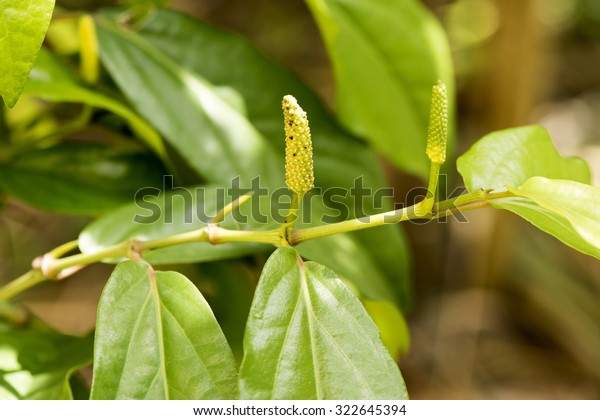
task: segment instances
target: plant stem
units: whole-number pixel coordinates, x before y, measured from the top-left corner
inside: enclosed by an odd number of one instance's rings
[[[426,216],[416,216],[415,209],[421,204],[418,203],[412,206],[387,212],[326,225],[299,229],[292,229],[289,240],[291,245],[295,245],[309,240],[331,235],[365,229],[391,223],[397,223],[412,219],[431,218]]]
[[[429,183],[428,184],[426,197],[421,202],[416,204],[414,211],[415,215],[420,217],[430,215],[434,205],[437,187],[439,180],[439,176],[441,164],[433,162],[431,162],[430,169]]]
[[[7,284],[4,287],[0,288],[0,301],[7,300],[13,297],[46,280],[45,276],[37,269],[33,269]]]
[[[293,228],[282,230],[281,227],[266,231],[236,230],[228,230],[211,223],[203,228],[188,232],[180,233],[161,238],[146,241],[128,240],[92,253],[75,255],[58,258],[77,247],[77,241],[73,241],[60,246],[46,254],[41,260],[40,267],[32,270],[0,288],[0,301],[7,300],[47,279],[61,279],[61,272],[68,275],[66,269],[83,266],[110,258],[128,258],[150,250],[197,242],[207,242],[215,245],[232,242],[251,242],[272,244],[276,246],[286,246],[295,245],[309,240],[337,234],[370,228],[386,224],[397,223],[410,220],[425,219],[431,220],[461,211],[465,211],[489,206],[491,200],[514,196],[511,192],[490,193],[482,190],[478,190],[467,194],[436,203],[427,214],[422,213],[423,201],[411,206],[395,210],[327,225],[299,229]],[[426,197],[424,201],[432,198]]]

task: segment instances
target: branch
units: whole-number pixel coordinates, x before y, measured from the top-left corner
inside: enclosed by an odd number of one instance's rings
[[[146,241],[139,241],[133,238],[93,253],[86,254],[82,253],[60,258],[63,255],[78,246],[76,240],[60,246],[34,261],[34,269],[0,288],[0,301],[8,300],[45,280],[62,280],[85,266],[111,258],[130,258],[134,255],[141,255],[146,251],[174,246],[188,243],[205,242],[215,245],[234,242],[244,242],[265,243],[277,246],[292,246],[310,240],[327,236],[412,220],[432,220],[455,213],[490,206],[490,201],[513,196],[510,192],[492,193],[480,190],[457,197],[435,203],[431,212],[427,214],[416,213],[422,202],[409,207],[327,225],[306,228],[283,230],[279,228],[266,231],[234,230],[223,229],[212,222],[201,229],[177,234]]]

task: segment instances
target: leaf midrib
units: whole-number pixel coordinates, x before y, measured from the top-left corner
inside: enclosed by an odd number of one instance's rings
[[[313,361],[313,373],[315,380],[315,389],[316,395],[319,400],[323,399],[322,391],[320,381],[319,359],[316,353],[316,343],[315,341],[316,337],[313,322],[313,318],[316,318],[312,304],[308,288],[306,272],[305,273],[306,267],[299,256],[297,256],[297,263],[300,275],[300,283],[306,309],[311,349],[311,353]]]

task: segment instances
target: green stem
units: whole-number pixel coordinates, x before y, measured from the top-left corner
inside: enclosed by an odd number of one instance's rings
[[[435,202],[435,198],[437,187],[439,180],[439,176],[441,165],[440,163],[431,162],[430,171],[429,182],[425,199],[416,205],[414,211],[416,216],[423,216],[430,215],[433,208]]]
[[[413,219],[430,218],[425,216],[419,216],[414,212],[422,202],[412,206],[379,214],[363,217],[326,225],[300,229],[292,229],[289,239],[290,245],[295,245],[305,241],[331,235],[365,229],[391,223],[397,223]]]
[[[293,191],[289,210],[283,222],[280,226],[279,231],[280,237],[283,238],[284,246],[290,246],[288,239],[290,236],[294,225],[297,219],[297,214],[301,200],[302,200],[302,196]]]
[[[18,295],[32,287],[46,280],[44,276],[40,270],[34,269],[24,274],[6,285],[0,289],[0,301],[8,300],[13,297]]]
[[[312,239],[389,224],[419,219],[431,220],[459,211],[463,211],[490,206],[489,201],[514,196],[509,192],[491,193],[479,190],[461,196],[436,203],[428,214],[422,214],[423,201],[411,206],[395,210],[327,225],[298,229],[291,228],[287,223],[282,226],[288,227],[284,230],[278,228],[266,231],[232,230],[221,228],[214,224],[210,224],[201,229],[146,241],[128,240],[93,253],[81,254],[58,258],[76,247],[77,241],[70,242],[52,250],[42,259],[41,267],[30,271],[0,289],[0,301],[9,299],[47,279],[61,278],[61,271],[71,268],[83,266],[110,258],[125,258],[154,249],[169,247],[187,243],[204,242],[215,244],[235,242],[251,242],[272,244],[276,246],[286,246],[295,245]],[[292,203],[292,208],[297,208],[297,204]]]
[[[130,241],[125,241],[125,242],[109,247],[94,253],[86,254],[77,254],[72,256],[51,260],[47,267],[44,274],[49,278],[56,278],[62,270],[72,267],[81,266],[101,261],[108,258],[127,257],[131,251],[132,245]]]

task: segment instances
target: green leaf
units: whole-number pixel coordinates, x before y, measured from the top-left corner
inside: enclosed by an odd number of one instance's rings
[[[149,125],[129,108],[116,100],[97,92],[81,86],[62,64],[48,51],[42,48],[35,66],[31,72],[30,79],[23,92],[49,101],[82,103],[91,106],[105,109],[123,118],[131,127],[134,132],[161,158],[165,158],[166,154],[160,135]]]
[[[158,129],[189,164],[193,168],[209,182],[227,183],[239,175],[245,182],[260,175],[263,186],[283,185],[283,170],[272,148],[246,118],[242,110],[232,104],[230,98],[234,93],[230,90],[226,99],[222,92],[203,78],[179,65],[134,32],[120,28],[106,19],[100,19],[97,26],[101,60],[117,84],[139,112]]]
[[[210,308],[196,287],[180,273],[154,271],[147,264],[129,261],[117,265],[104,290],[99,304],[94,355],[94,376],[91,399],[233,399],[237,397],[236,364],[230,349]]]
[[[383,0],[375,1],[347,0],[306,0],[319,27],[329,53],[335,77],[336,91],[336,107],[343,123],[356,134],[368,140],[399,168],[427,179],[429,164],[424,152],[426,142],[430,102],[432,87],[440,79],[449,87],[449,103],[453,105],[454,79],[449,46],[440,25],[418,0]]]
[[[26,329],[0,323],[0,399],[72,399],[71,389],[69,385],[69,378],[75,371],[91,362],[93,338],[92,336],[82,338],[63,335],[46,328]]]
[[[538,176],[555,179],[567,179],[584,183],[590,183],[590,172],[586,162],[579,158],[563,158],[558,154],[546,129],[539,126],[527,126],[494,132],[485,136],[477,142],[462,156],[457,161],[457,167],[469,191],[480,189],[493,189],[499,191],[506,190],[506,187],[518,187],[531,177]]]
[[[54,7],[54,0],[2,0],[2,9],[0,15],[0,93],[8,107],[12,108],[16,103],[27,80],[30,71],[35,61],[48,28]]]
[[[404,355],[408,352],[410,344],[410,335],[409,328],[404,317],[397,307],[387,301],[380,301],[361,299],[363,305],[381,333],[382,340],[392,357],[396,359]]]
[[[238,35],[228,33],[185,15],[167,10],[158,10],[137,29],[141,37],[180,66],[204,78],[219,89],[229,91],[241,103],[238,107],[245,110],[248,119],[278,153],[278,162],[282,162],[285,147],[281,102],[284,95],[293,94],[308,114],[312,134],[315,162],[316,184],[324,188],[333,187],[350,188],[355,177],[362,176],[366,187],[379,188],[384,182],[377,159],[371,150],[339,127],[312,90],[291,73],[275,63]],[[104,13],[107,18],[116,19],[113,13]]]
[[[520,197],[493,201],[494,207],[505,209],[513,212],[524,218],[542,230],[554,236],[566,244],[581,252],[600,259],[600,188],[567,180],[553,180],[541,177],[532,177],[518,188],[509,190]]]
[[[580,252],[600,258],[599,242],[600,234],[599,226],[600,214],[596,211],[599,201],[598,188],[587,185],[590,181],[590,172],[587,163],[579,158],[563,158],[557,152],[547,131],[540,126],[529,126],[495,132],[484,137],[472,146],[470,150],[458,159],[457,166],[469,191],[480,189],[508,190],[518,196],[497,200],[493,200],[489,203],[496,208],[508,210],[522,217],[540,229],[552,235]]]
[[[161,187],[163,168],[161,162],[149,156],[96,145],[84,144],[62,144],[48,148],[30,151],[17,156],[7,163],[0,164],[0,187],[12,195],[34,206],[51,211],[74,214],[96,214],[108,211],[127,203],[131,202],[137,190],[143,187]]]
[[[304,263],[294,249],[281,247],[268,259],[258,284],[247,325],[244,341],[244,358],[240,371],[240,396],[244,399],[404,399],[408,398],[402,377],[396,364],[381,341],[377,329],[359,301],[337,276],[330,269],[313,262]]]
[[[327,265],[342,277],[352,282],[356,287],[361,295],[370,298],[391,300],[398,304],[400,300],[392,283],[387,279],[385,274],[378,265],[365,245],[356,240],[355,236],[344,234],[340,234],[322,238],[298,245],[296,248],[302,257]],[[366,271],[369,275],[365,276]]]

